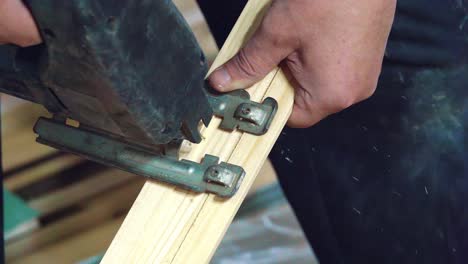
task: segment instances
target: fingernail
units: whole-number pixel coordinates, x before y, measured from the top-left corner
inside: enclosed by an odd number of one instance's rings
[[[210,77],[210,81],[213,87],[214,88],[220,91],[225,91],[228,87],[231,81],[231,77],[227,70],[226,71],[225,67],[220,67],[212,73]]]

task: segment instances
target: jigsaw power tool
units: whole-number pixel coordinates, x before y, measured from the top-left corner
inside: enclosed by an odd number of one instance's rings
[[[178,159],[178,150],[184,139],[198,144],[202,139],[199,128],[201,122],[207,126],[214,114],[223,118],[221,128],[230,130],[237,129],[258,135],[265,133],[276,111],[277,102],[269,97],[262,103],[250,102],[248,93],[244,91],[227,94],[216,94],[204,80],[207,70],[207,64],[204,55],[186,22],[170,0],[141,0],[123,1],[101,0],[26,0],[27,4],[39,28],[43,41],[41,45],[25,48],[4,45],[0,47],[0,91],[18,97],[43,105],[52,114],[53,118],[40,118],[34,128],[38,142],[140,175],[170,183],[197,192],[211,192],[223,197],[230,197],[235,193],[245,173],[241,167],[219,161],[217,157],[207,155],[201,163]],[[80,126],[69,126],[67,120],[76,120]]]

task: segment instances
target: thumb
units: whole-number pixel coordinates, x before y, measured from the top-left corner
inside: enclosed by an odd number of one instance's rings
[[[222,66],[215,70],[208,78],[212,87],[221,92],[226,92],[238,89],[244,89],[249,87],[258,82],[272,70],[285,58],[293,51],[293,47],[289,43],[288,39],[282,39],[281,34],[275,34],[273,29],[269,29],[264,20],[261,27],[240,51],[235,56]]]
[[[0,21],[0,43],[9,43],[18,45],[24,47],[38,44],[42,41],[36,24],[29,10],[21,0],[12,0],[2,1],[0,0]]]

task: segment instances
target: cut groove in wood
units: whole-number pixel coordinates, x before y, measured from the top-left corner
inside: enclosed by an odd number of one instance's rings
[[[279,106],[279,110],[267,134],[260,137],[236,131],[229,132],[218,129],[220,120],[215,118],[203,132],[204,139],[199,145],[194,145],[185,158],[198,162],[206,154],[211,154],[219,157],[223,161],[242,166],[247,174],[237,194],[228,200],[221,199],[212,194],[196,194],[180,190],[168,185],[150,181],[146,183],[105,255],[102,263],[208,263],[212,256],[265,160],[290,115],[293,103],[294,93],[282,71],[276,69],[269,74],[261,81],[248,90],[253,101],[260,101],[268,96],[277,99]],[[266,0],[250,0],[213,65],[212,70],[228,60],[238,51],[259,24],[262,16],[269,6],[270,1]]]

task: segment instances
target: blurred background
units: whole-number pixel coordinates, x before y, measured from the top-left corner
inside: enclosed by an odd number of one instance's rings
[[[35,142],[35,135],[31,129],[39,116],[49,116],[43,107],[1,94],[2,132],[2,145],[4,173],[4,230],[7,263],[98,263],[117,231],[145,181],[143,178],[121,171],[105,167],[70,154],[63,153]],[[213,259],[211,263],[312,263],[316,262],[312,252],[277,182],[274,170],[269,161],[264,166],[255,183]],[[215,57],[218,50],[201,13],[193,0],[174,0],[192,28],[207,57],[211,62]]]

